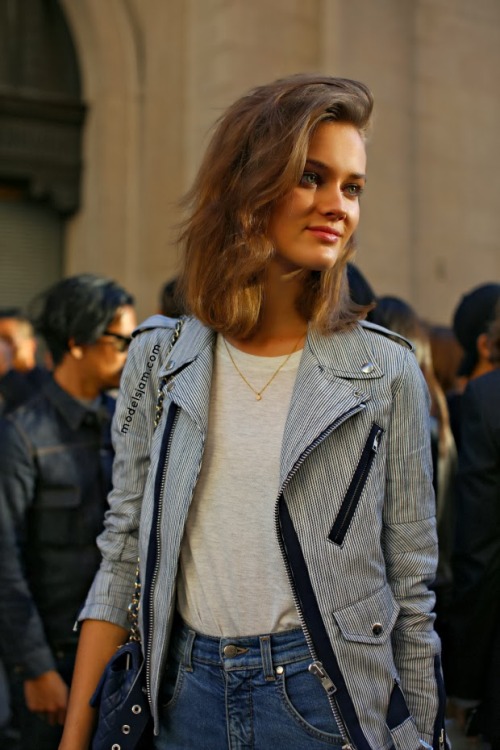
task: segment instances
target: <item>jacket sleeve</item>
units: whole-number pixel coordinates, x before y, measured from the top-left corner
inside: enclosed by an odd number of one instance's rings
[[[452,677],[452,692],[457,697],[469,700],[481,700],[491,656],[492,643],[500,617],[500,597],[491,593],[500,591],[500,411],[499,406],[500,378],[495,375],[494,379],[489,376],[472,381],[465,391],[462,402],[462,442],[460,451],[456,501],[456,536],[453,562],[454,584],[454,602],[451,620],[453,660],[460,667]]]
[[[163,327],[142,333],[133,339],[122,376],[112,427],[112,438],[115,454],[113,469],[113,488],[108,497],[109,508],[105,518],[105,529],[98,539],[98,545],[102,554],[102,562],[79,618],[105,620],[125,628],[129,627],[127,615],[133,591],[138,555],[138,538],[143,496],[149,469],[151,445],[154,431],[154,423],[158,384],[158,372],[161,361],[161,352],[170,339],[171,331]]]
[[[438,554],[430,444],[429,400],[426,386],[414,355],[406,351],[406,366],[400,381],[395,386],[390,427],[388,431],[388,458],[383,540],[388,580],[400,609],[393,633],[393,652],[403,692],[422,739],[437,748],[444,723],[444,691],[440,663],[440,641],[434,630],[434,594],[428,589],[435,577]]]
[[[2,658],[9,667],[20,668],[25,678],[34,678],[49,670],[55,669],[55,661],[46,639],[43,625],[24,573],[23,550],[25,533],[26,513],[34,498],[36,472],[30,449],[12,421],[4,419],[0,421],[0,646]]]

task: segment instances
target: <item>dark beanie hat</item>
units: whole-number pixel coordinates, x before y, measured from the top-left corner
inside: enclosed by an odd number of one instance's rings
[[[469,376],[478,362],[477,339],[481,334],[486,332],[490,323],[495,319],[497,305],[500,300],[500,284],[490,283],[476,287],[462,297],[455,311],[453,322],[453,330],[458,341],[464,350],[465,354],[458,371],[458,375]]]
[[[347,263],[347,276],[349,288],[349,292],[352,300],[359,305],[368,305],[374,303],[376,300],[376,295],[371,286],[357,266],[356,266],[351,263]]]

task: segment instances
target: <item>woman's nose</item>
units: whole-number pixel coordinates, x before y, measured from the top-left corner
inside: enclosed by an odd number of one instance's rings
[[[343,219],[347,216],[346,199],[341,189],[337,186],[332,186],[325,189],[318,202],[318,208],[323,215],[333,216],[338,220]]]

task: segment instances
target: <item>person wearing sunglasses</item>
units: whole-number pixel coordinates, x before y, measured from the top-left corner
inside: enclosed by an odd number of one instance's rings
[[[86,273],[61,280],[32,303],[32,315],[37,333],[44,338],[54,364],[53,374],[34,397],[0,421],[0,654],[9,671],[14,720],[20,731],[20,749],[55,750],[60,738],[76,649],[77,635],[72,628],[101,558],[94,540],[102,528],[113,458],[110,429],[115,400],[106,392],[118,387],[136,320],[132,295],[113,281]]]
[[[109,330],[105,330],[101,338],[101,339],[106,337],[114,339],[111,343],[113,343],[114,347],[118,352],[123,353],[127,351],[130,344],[132,340],[132,336],[125,336],[118,333],[114,331]]]

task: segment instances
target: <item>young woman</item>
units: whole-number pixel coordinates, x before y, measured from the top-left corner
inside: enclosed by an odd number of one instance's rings
[[[78,661],[62,750],[80,750],[89,746],[92,722],[88,701],[107,659],[125,638],[136,559],[140,556],[143,585],[141,619],[149,695],[155,722],[155,748],[301,750],[339,746],[412,750],[444,744],[444,723],[438,639],[433,629],[433,596],[427,588],[434,576],[437,557],[427,395],[413,352],[359,320],[365,311],[349,302],[345,269],[352,252],[366,170],[365,138],[372,110],[372,95],[361,82],[301,74],[257,88],[231,106],[220,120],[188,200],[191,209],[184,233],[185,261],[180,283],[190,313],[168,358],[171,321],[155,317],[140,327],[131,347],[114,426],[116,458],[107,527],[99,542],[104,561],[85,605]],[[162,383],[163,415],[155,431],[154,418],[159,379]]]

